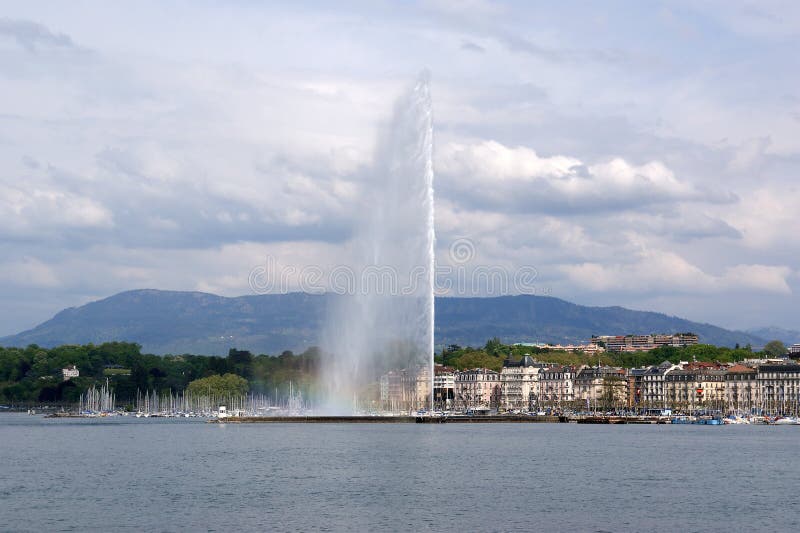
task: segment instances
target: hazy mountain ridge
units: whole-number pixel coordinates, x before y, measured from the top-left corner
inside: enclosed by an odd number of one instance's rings
[[[772,326],[768,327],[754,328],[746,330],[747,333],[769,340],[779,340],[788,346],[796,343],[800,343],[800,331],[777,327]]]
[[[97,343],[116,340],[138,342],[146,352],[161,354],[172,353],[226,354],[231,347],[272,354],[288,349],[298,351],[316,343],[328,304],[335,295],[315,295],[300,293],[227,297],[197,292],[164,291],[147,289],[125,292],[75,308],[67,308],[33,329],[0,339],[0,345],[13,346]],[[504,342],[583,342],[594,334],[694,332],[700,336],[701,342],[732,346],[737,343],[758,346],[765,344],[765,339],[750,333],[729,330],[658,313],[629,310],[621,307],[586,307],[551,297],[522,295],[487,298],[436,298],[436,344],[483,345],[489,337],[499,336]]]

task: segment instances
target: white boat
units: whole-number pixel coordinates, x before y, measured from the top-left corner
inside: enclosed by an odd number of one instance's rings
[[[800,420],[794,417],[784,417],[776,419],[771,423],[774,425],[800,425]]]
[[[722,420],[726,424],[750,424],[750,420],[742,416],[736,415],[732,415]]]

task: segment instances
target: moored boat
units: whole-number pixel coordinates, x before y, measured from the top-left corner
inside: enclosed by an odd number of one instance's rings
[[[786,417],[781,417],[777,418],[770,423],[773,425],[800,425],[800,420],[795,417],[788,416]]]

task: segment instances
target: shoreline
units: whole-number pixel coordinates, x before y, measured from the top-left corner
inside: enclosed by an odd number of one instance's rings
[[[208,419],[206,423],[224,424],[229,423],[241,424],[264,423],[284,423],[328,424],[345,423],[372,424],[403,423],[434,424],[453,423],[552,423],[567,422],[557,417],[503,416],[462,416],[440,417],[408,416],[287,416],[283,417],[235,417]]]

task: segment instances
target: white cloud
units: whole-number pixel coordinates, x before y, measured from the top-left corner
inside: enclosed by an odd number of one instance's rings
[[[733,208],[720,213],[720,217],[741,232],[744,246],[757,250],[777,252],[782,250],[800,253],[800,233],[796,230],[800,224],[800,190],[796,185],[780,186],[774,187],[760,186],[742,197],[741,203]]]
[[[0,285],[9,284],[26,288],[57,288],[62,282],[53,267],[33,257],[24,257],[18,260],[11,260],[0,263]]]
[[[0,235],[35,238],[45,232],[57,232],[65,228],[79,229],[94,228],[107,228],[113,226],[113,215],[108,209],[91,198],[21,180],[15,184],[11,183],[5,184],[0,181],[0,217],[4,222],[0,230]]]
[[[750,139],[742,143],[735,151],[734,155],[729,164],[729,168],[735,172],[760,172],[759,167],[767,150],[772,142],[768,137],[758,138]]]
[[[483,206],[494,209],[504,206],[519,211],[565,212],[572,211],[620,211],[644,209],[652,205],[687,201],[730,202],[730,195],[708,192],[678,178],[662,162],[654,161],[637,166],[619,157],[587,166],[577,158],[559,155],[543,157],[530,148],[522,147],[509,148],[494,140],[468,144],[449,143],[438,151],[437,166],[445,191],[452,191],[476,207]]]
[[[573,173],[573,168],[582,163],[577,159],[561,156],[539,157],[534,150],[523,147],[509,148],[495,141],[487,141],[469,145],[451,143],[442,147],[438,153],[437,168],[443,173],[465,178],[484,178],[488,180],[533,180],[537,178],[558,178],[567,177]]]
[[[727,267],[721,274],[715,275],[704,271],[674,252],[661,250],[645,250],[623,263],[586,263],[571,265],[565,265],[561,268],[569,277],[571,281],[589,290],[601,292],[628,292],[648,294],[655,293],[714,294],[734,292],[757,292],[761,291],[780,294],[792,294],[787,279],[793,271],[787,266],[750,265],[740,264]]]
[[[786,266],[748,265],[734,265],[726,269],[722,278],[724,287],[733,290],[739,288],[761,290],[768,292],[787,294],[791,294],[792,291],[786,279],[792,274],[792,270]]]
[[[74,44],[69,36],[62,33],[57,33],[53,32],[43,25],[31,21],[23,20],[17,20],[6,18],[0,18],[0,37],[12,39],[20,46],[30,52],[35,52],[43,48],[73,48]]]
[[[435,113],[437,217],[440,256],[455,237],[472,238],[481,264],[534,265],[556,296],[599,304],[651,302],[655,310],[703,309],[702,320],[731,320],[731,308],[759,309],[758,321],[800,327],[785,309],[799,285],[797,258],[800,254],[797,171],[800,166],[800,73],[787,67],[798,44],[794,7],[687,3],[666,17],[641,10],[617,18],[613,9],[552,3],[503,5],[478,1],[468,4],[448,2],[392,10],[381,4],[327,6],[235,4],[222,11],[214,3],[191,6],[146,1],[123,18],[114,4],[97,4],[91,18],[65,4],[7,3],[0,30],[0,222],[0,241],[8,256],[27,258],[0,276],[0,293],[8,295],[56,282],[35,305],[40,315],[123,289],[145,286],[247,293],[247,270],[270,249],[287,265],[332,263],[353,244],[347,241],[358,210],[367,209],[362,196],[378,133],[403,85],[424,65],[432,70]],[[0,301],[0,321],[10,333],[31,315],[7,299]],[[708,296],[700,307],[691,294]]]

